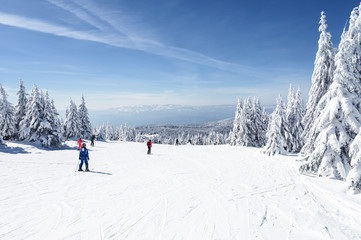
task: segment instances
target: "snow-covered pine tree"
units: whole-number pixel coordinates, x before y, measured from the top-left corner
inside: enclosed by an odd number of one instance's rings
[[[266,136],[266,134],[268,128],[270,117],[265,108],[263,108],[262,115],[262,119],[263,125],[265,130],[263,131],[265,132],[264,135]],[[267,137],[266,137],[265,138],[265,142],[267,142]]]
[[[293,140],[293,152],[300,152],[304,144],[303,134],[304,130],[304,127],[303,118],[305,115],[306,110],[305,107],[302,97],[301,93],[300,88],[298,88],[295,95],[294,108],[294,113],[295,115],[294,120],[294,124],[290,130],[292,135]]]
[[[266,137],[267,135],[267,142],[265,148],[265,153],[268,155],[272,155],[285,153],[287,149],[287,142],[289,138],[289,132],[286,118],[285,107],[280,94],[277,99],[277,105],[275,111],[271,115],[270,121],[268,127]]]
[[[314,131],[315,128],[313,127],[315,120],[319,115],[321,109],[317,106],[322,96],[324,96],[333,80],[333,76],[335,67],[335,51],[332,46],[331,38],[331,34],[327,31],[326,16],[324,12],[321,12],[320,26],[319,27],[320,37],[318,43],[318,49],[315,60],[314,65],[314,69],[312,77],[312,84],[310,89],[309,94],[307,105],[306,112],[303,119],[304,128],[303,137],[305,143],[301,151],[303,154],[308,155],[315,149],[314,142],[316,137],[316,133]]]
[[[63,132],[64,136],[66,139],[73,138],[77,138],[81,137],[81,132],[79,115],[76,104],[72,101],[74,100],[70,100],[70,106],[68,110],[67,111],[66,119],[65,119],[63,127]]]
[[[206,144],[206,140],[205,136],[201,135],[203,134],[197,133],[199,134],[196,134],[195,138],[198,145],[202,145]]]
[[[117,134],[119,134],[118,139],[119,137],[119,141],[128,141],[126,140],[127,138],[126,126],[122,127],[124,126],[122,124],[119,129],[119,133]]]
[[[113,126],[109,125],[109,122],[107,122],[107,125],[105,131],[105,140],[113,140],[114,136],[114,130]]]
[[[141,142],[142,141],[142,137],[140,132],[137,132],[136,136],[135,137],[135,141],[137,142]]]
[[[28,104],[27,110],[24,118],[20,123],[20,134],[19,136],[21,140],[25,140],[26,139],[32,142],[37,141],[39,138],[38,130],[41,123],[43,119],[42,118],[42,111],[43,107],[42,102],[39,91],[36,85],[34,84]]]
[[[348,30],[343,32],[339,46],[339,51],[335,57],[336,68],[334,74],[334,79],[325,95],[321,99],[317,105],[317,109],[321,113],[316,119],[313,126],[315,134],[314,149],[308,158],[308,162],[300,167],[300,171],[307,171],[316,173],[320,176],[334,177],[340,179],[346,179],[350,168],[350,156],[349,145],[358,133],[361,126],[361,115],[359,111],[361,104],[361,86],[360,82],[361,76],[361,50],[360,46],[361,22],[360,16],[361,6],[354,9],[351,14]]]
[[[18,97],[18,102],[16,106],[15,116],[15,120],[16,132],[17,138],[19,138],[20,132],[19,134],[20,128],[20,122],[25,118],[27,105],[28,102],[26,90],[24,86],[23,82],[21,79],[19,80],[20,84],[19,89],[17,93]]]
[[[261,106],[259,98],[254,97],[252,104],[252,117],[251,124],[253,135],[253,141],[254,141],[252,145],[256,147],[260,147],[265,145],[266,143],[266,133],[267,125],[264,125]]]
[[[54,131],[56,131],[56,135],[58,135],[61,142],[60,145],[63,141],[62,128],[62,121],[58,112],[55,106],[54,101],[55,100],[51,99],[50,104],[51,111],[54,118],[53,127]],[[57,139],[55,139],[55,140],[51,142],[57,142]]]
[[[82,96],[82,102],[79,106],[78,110],[79,114],[80,123],[81,137],[83,138],[87,138],[87,139],[91,138],[92,133],[92,129],[91,124],[89,118],[88,110],[85,103],[84,96]]]
[[[127,137],[127,141],[137,141],[135,140],[137,132],[135,128],[133,127],[128,128],[130,127],[128,127]]]
[[[135,129],[131,127],[129,127],[125,122],[124,126],[122,125],[120,126],[119,131],[119,135],[118,139],[121,141],[135,141],[135,134],[136,136]]]
[[[348,174],[346,180],[347,184],[350,189],[351,192],[356,193],[354,192],[359,192],[361,188],[361,129],[359,129],[359,131],[349,148],[349,154],[351,157],[351,166],[352,168]]]
[[[43,147],[57,147],[61,146],[62,140],[61,127],[59,119],[59,115],[56,110],[54,104],[54,103],[49,97],[48,91],[46,91],[46,94],[41,94],[43,106],[42,115],[42,121],[38,129],[39,139],[42,144]]]
[[[0,103],[0,129],[1,135],[3,139],[9,139],[15,137],[16,130],[15,113],[15,109],[11,103],[7,100],[7,94],[1,84],[0,85],[0,92],[1,96]]]
[[[230,145],[234,145],[233,146],[237,144],[237,139],[239,138],[240,124],[242,112],[243,104],[241,97],[240,99],[239,97],[236,108],[234,121],[233,126],[233,130],[230,134]]]
[[[254,127],[253,118],[254,118],[253,107],[250,98],[247,98],[243,105],[240,121],[240,127],[238,139],[236,140],[237,144],[237,145],[244,146],[256,146],[255,139],[256,135]]]
[[[303,145],[303,140],[302,135],[304,127],[302,121],[304,114],[305,109],[302,101],[300,89],[298,88],[296,95],[293,88],[291,84],[290,86],[288,96],[288,100],[286,113],[286,117],[290,133],[290,137],[288,141],[288,152],[299,152]]]
[[[207,137],[207,144],[211,145],[215,145],[216,141],[216,134],[214,130],[212,129],[209,133]],[[195,144],[198,144],[193,141],[192,142]]]
[[[292,130],[294,125],[295,119],[295,111],[294,107],[295,97],[294,90],[292,86],[293,85],[290,85],[288,93],[287,101],[286,114],[286,120],[287,122],[290,135],[288,136],[290,136],[287,142],[287,151],[289,152],[293,152],[294,144],[294,139],[292,134]]]
[[[97,139],[100,140],[105,140],[106,138],[106,132],[105,128],[106,129],[104,124],[101,125],[101,126],[97,128],[95,132],[96,132]]]

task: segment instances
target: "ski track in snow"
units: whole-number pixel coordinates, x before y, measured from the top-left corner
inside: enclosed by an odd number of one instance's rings
[[[68,142],[74,149],[47,151],[19,143],[8,143],[9,148],[24,149],[14,154],[10,151],[0,152],[0,167],[2,171],[0,178],[0,239],[88,239],[165,239],[201,239],[228,239],[232,240],[247,239],[361,239],[361,195],[346,195],[345,182],[328,179],[300,175],[298,171],[299,164],[294,156],[267,156],[261,153],[261,149],[225,146],[174,146],[153,144],[153,155],[146,155],[146,143],[108,142],[97,142],[95,147],[89,148],[91,172],[75,172],[78,156],[75,142]]]

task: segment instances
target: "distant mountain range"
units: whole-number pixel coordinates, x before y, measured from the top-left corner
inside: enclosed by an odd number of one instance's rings
[[[232,118],[234,117],[236,105],[222,105],[200,106],[194,106],[172,105],[142,105],[138,106],[124,107],[102,110],[89,110],[90,118],[93,124],[98,125],[109,123],[110,125],[117,126],[126,124],[130,126],[141,126],[164,125],[168,124],[175,125],[201,124]]]

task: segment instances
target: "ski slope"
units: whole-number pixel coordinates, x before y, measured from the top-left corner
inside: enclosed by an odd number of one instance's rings
[[[32,145],[13,143],[0,147],[0,239],[5,240],[24,239],[28,240],[51,239],[140,239],[149,240],[188,239],[192,240],[227,239],[335,239],[339,240],[361,239],[361,195],[346,195],[345,183],[336,180],[300,175],[297,169],[301,163],[297,161],[295,156],[278,156],[270,157],[261,153],[261,149],[229,146],[174,146],[153,144],[153,155],[146,155],[146,143],[110,142],[96,142],[96,147],[89,147],[91,172],[75,172],[78,155],[74,142],[67,142],[68,146],[61,150],[47,151]]]

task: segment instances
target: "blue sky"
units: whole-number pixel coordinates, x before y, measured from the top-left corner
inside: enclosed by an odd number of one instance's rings
[[[21,77],[30,93],[34,82],[40,89],[48,89],[50,94],[59,110],[64,110],[71,98],[79,104],[83,93],[89,109],[103,109],[121,106],[163,104],[202,105],[236,104],[237,97],[258,96],[264,105],[273,104],[278,94],[286,96],[289,85],[300,86],[305,100],[309,90],[319,35],[318,26],[321,11],[325,10],[333,43],[337,48],[341,33],[352,9],[359,5],[359,1],[319,0],[262,0],[258,1],[230,0],[137,0],[133,1],[119,0],[31,0],[0,0],[0,83],[7,89],[10,99],[16,104],[16,94]]]

